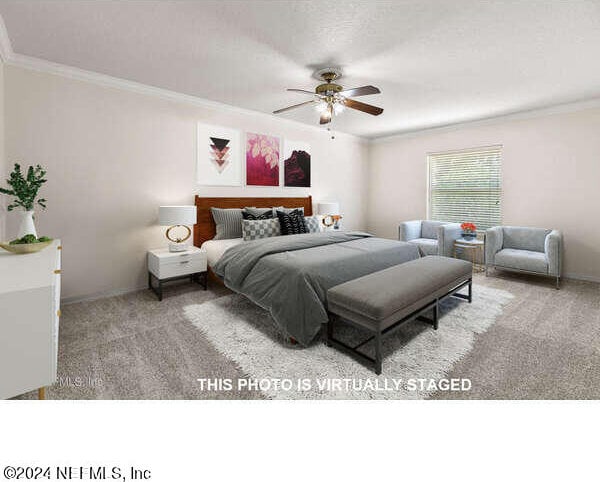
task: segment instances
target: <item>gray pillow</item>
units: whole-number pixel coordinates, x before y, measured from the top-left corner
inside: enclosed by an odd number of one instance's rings
[[[221,208],[211,208],[211,212],[216,225],[216,234],[213,239],[217,240],[222,239],[229,239],[242,238],[242,209],[236,208],[225,209]]]
[[[304,219],[307,229],[309,233],[314,233],[321,232],[322,225],[321,220],[319,217],[315,216],[311,216],[309,217],[305,217]]]
[[[279,220],[276,218],[268,218],[270,219],[248,220],[242,220],[242,232],[244,241],[266,238],[281,235],[280,224]]]

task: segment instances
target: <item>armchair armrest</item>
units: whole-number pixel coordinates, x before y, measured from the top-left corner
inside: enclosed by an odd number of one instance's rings
[[[486,265],[495,265],[495,254],[502,249],[503,243],[503,230],[501,226],[497,226],[486,230],[485,236],[485,261]]]
[[[421,228],[422,220],[416,220],[414,221],[408,221],[400,223],[399,228],[399,241],[409,241],[415,239],[421,238]]]
[[[545,252],[549,270],[548,274],[559,277],[561,276],[562,246],[562,233],[558,230],[553,230],[545,237]]]
[[[462,229],[460,223],[449,223],[438,227],[438,255],[452,258],[454,246],[454,242],[462,236]]]

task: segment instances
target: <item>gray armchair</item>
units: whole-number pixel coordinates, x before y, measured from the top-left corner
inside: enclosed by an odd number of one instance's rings
[[[557,230],[523,227],[499,226],[487,230],[485,246],[486,262],[486,276],[490,267],[499,268],[555,277],[556,281],[556,288],[559,289],[562,270],[562,252],[563,246],[562,233]]]
[[[450,223],[438,221],[417,220],[399,223],[399,240],[417,245],[422,256],[429,255],[437,255],[451,257],[453,256],[454,241],[462,236],[462,230],[459,223]]]

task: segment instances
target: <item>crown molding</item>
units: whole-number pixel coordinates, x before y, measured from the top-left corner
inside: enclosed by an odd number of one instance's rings
[[[40,72],[52,74],[72,79],[91,83],[102,86],[155,97],[165,100],[182,103],[219,111],[223,111],[278,121],[279,123],[312,132],[328,135],[327,131],[320,127],[299,122],[294,120],[277,117],[268,113],[243,108],[165,89],[90,71],[20,54],[14,53],[6,63],[12,66]],[[361,142],[368,143],[368,139],[358,136],[334,130],[336,137],[346,137]]]
[[[92,83],[103,86],[156,97],[166,100],[193,105],[213,110],[224,111],[245,115],[257,116],[272,120],[276,119],[280,123],[308,131],[329,134],[322,127],[310,125],[290,119],[277,117],[269,113],[247,109],[198,97],[90,71],[33,57],[15,53],[12,48],[11,42],[3,19],[0,14],[0,59],[8,65]],[[507,121],[526,119],[556,114],[573,112],[600,107],[600,97],[525,110],[520,110],[508,113],[439,125],[377,136],[360,136],[333,130],[336,137],[345,137],[366,144],[376,144],[389,142],[398,139],[408,138],[437,133],[448,132],[465,128],[481,126]]]
[[[528,119],[566,113],[576,112],[600,107],[600,98],[593,98],[591,99],[575,101],[548,106],[534,109],[524,110],[482,118],[452,123],[420,129],[411,130],[388,135],[375,137],[370,139],[370,144],[377,144],[389,142],[400,139],[404,139],[427,135],[454,131],[470,127],[475,127],[495,124],[500,122],[520,120]]]
[[[76,80],[88,82],[103,86],[155,97],[170,101],[188,104],[213,110],[229,112],[272,120],[276,119],[279,123],[307,131],[329,135],[328,131],[318,126],[314,126],[290,119],[278,117],[272,114],[239,107],[195,96],[148,85],[66,65],[20,54],[14,52],[2,17],[0,14],[0,58],[8,65],[35,71],[57,75]],[[346,137],[366,144],[369,142],[368,138],[338,131],[334,131],[336,137]]]
[[[102,86],[155,97],[170,101],[192,105],[218,111],[225,111],[238,114],[264,118],[272,121],[276,119],[279,123],[311,132],[329,135],[328,131],[318,126],[314,126],[290,119],[282,118],[269,113],[242,108],[227,104],[140,83],[70,66],[20,54],[14,52],[3,20],[0,14],[0,56],[5,63],[9,65],[39,72],[53,74],[72,79],[91,83]],[[366,144],[370,141],[364,137],[338,131],[334,131],[336,137],[346,137]]]
[[[0,60],[4,62],[8,62],[13,55],[13,51],[10,39],[3,19],[0,14]]]

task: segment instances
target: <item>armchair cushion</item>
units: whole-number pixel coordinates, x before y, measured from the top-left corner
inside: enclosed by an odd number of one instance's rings
[[[521,227],[505,226],[503,229],[503,247],[506,248],[533,251],[544,253],[546,236],[550,233],[550,230],[541,228]]]
[[[438,228],[443,225],[448,223],[440,221],[422,221],[421,228],[421,238],[434,239],[438,240]]]
[[[399,240],[407,242],[416,239],[421,238],[421,228],[422,220],[416,220],[414,221],[408,221],[400,223],[399,228]]]
[[[548,274],[548,265],[545,253],[536,251],[507,248],[504,248],[495,254],[495,264],[500,267],[525,270],[544,274]]]
[[[438,241],[435,239],[423,238],[414,239],[409,241],[409,243],[417,245],[422,256],[433,255],[438,255]]]

